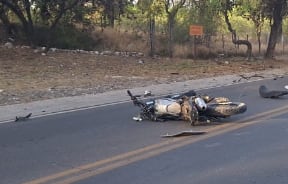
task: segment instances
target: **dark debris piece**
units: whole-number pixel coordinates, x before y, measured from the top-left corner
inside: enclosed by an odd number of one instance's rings
[[[269,90],[265,85],[261,85],[259,88],[259,93],[261,97],[266,98],[278,98],[285,95],[288,95],[288,91],[280,90]]]
[[[16,116],[15,122],[21,121],[25,121],[29,119],[31,117],[32,113],[30,113],[26,116]]]
[[[188,136],[195,135],[199,135],[207,133],[204,131],[199,131],[189,130],[187,131],[183,131],[172,134],[168,134],[168,133],[164,135],[162,135],[160,136],[164,138],[175,137]]]
[[[264,76],[257,74],[253,74],[255,75],[248,76],[242,75],[238,75],[242,78],[238,79],[238,81],[232,81],[235,82],[239,82],[243,79],[248,80],[252,78],[266,78]]]

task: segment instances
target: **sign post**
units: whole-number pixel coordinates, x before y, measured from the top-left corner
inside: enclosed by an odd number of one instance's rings
[[[194,53],[194,57],[196,57],[196,36],[202,36],[203,34],[203,26],[199,25],[190,25],[189,34],[191,36],[193,36],[193,41]]]

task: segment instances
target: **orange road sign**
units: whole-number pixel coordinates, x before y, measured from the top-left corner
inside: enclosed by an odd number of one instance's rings
[[[190,25],[190,29],[189,32],[190,36],[199,36],[203,35],[203,26],[195,25]]]

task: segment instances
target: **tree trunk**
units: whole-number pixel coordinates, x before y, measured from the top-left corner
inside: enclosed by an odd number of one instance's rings
[[[150,24],[149,28],[150,26],[149,33],[150,47],[150,51],[149,55],[152,57],[154,56],[155,52],[155,45],[154,47],[155,39],[155,18],[153,15],[151,18],[150,16],[149,24]]]
[[[173,4],[172,8],[170,8],[171,3],[170,0],[166,0],[165,3],[165,10],[168,15],[168,38],[168,52],[169,57],[173,57],[173,52],[174,42],[173,33],[174,29],[175,17],[179,9],[185,4],[186,0],[181,0],[176,4],[175,5],[172,0],[172,4]]]
[[[252,55],[252,44],[247,40],[238,40],[237,38],[236,31],[233,29],[229,19],[227,10],[226,10],[224,11],[223,12],[224,16],[226,24],[227,24],[228,28],[228,29],[232,34],[232,43],[239,45],[245,45],[247,46],[247,50],[246,52],[248,60],[250,60]]]
[[[2,22],[5,29],[6,35],[9,37],[13,37],[17,36],[17,30],[15,26],[10,22],[5,10],[6,9],[2,6],[0,6],[0,19]]]
[[[261,53],[261,33],[257,33],[258,47],[258,52],[260,56]]]
[[[273,13],[273,24],[272,24],[270,33],[269,40],[267,48],[265,55],[265,58],[272,58],[274,57],[274,53],[276,46],[279,34],[280,30],[281,32],[283,17],[282,13],[283,11],[283,6],[282,2],[277,2],[276,4],[275,2]],[[286,1],[285,2],[286,4]]]
[[[174,18],[173,14],[170,13],[168,16],[168,36],[169,34],[168,43],[168,53],[169,57],[173,57],[173,51],[174,41],[173,36],[174,22]]]
[[[31,44],[33,44],[34,30],[33,24],[31,20],[27,21],[25,16],[22,12],[20,7],[16,4],[12,4],[14,3],[6,0],[0,0],[0,2],[14,13],[18,18],[22,24],[23,25],[23,29],[24,33],[27,37]]]
[[[257,18],[259,19],[254,19],[253,21],[256,28],[256,33],[258,44],[258,54],[261,55],[261,43],[262,45],[261,41],[262,29],[263,23],[262,19],[263,21],[262,17]]]

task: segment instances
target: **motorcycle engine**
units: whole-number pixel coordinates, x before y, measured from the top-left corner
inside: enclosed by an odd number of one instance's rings
[[[194,101],[196,105],[197,109],[203,111],[207,109],[207,105],[203,99],[199,97],[196,97]]]

